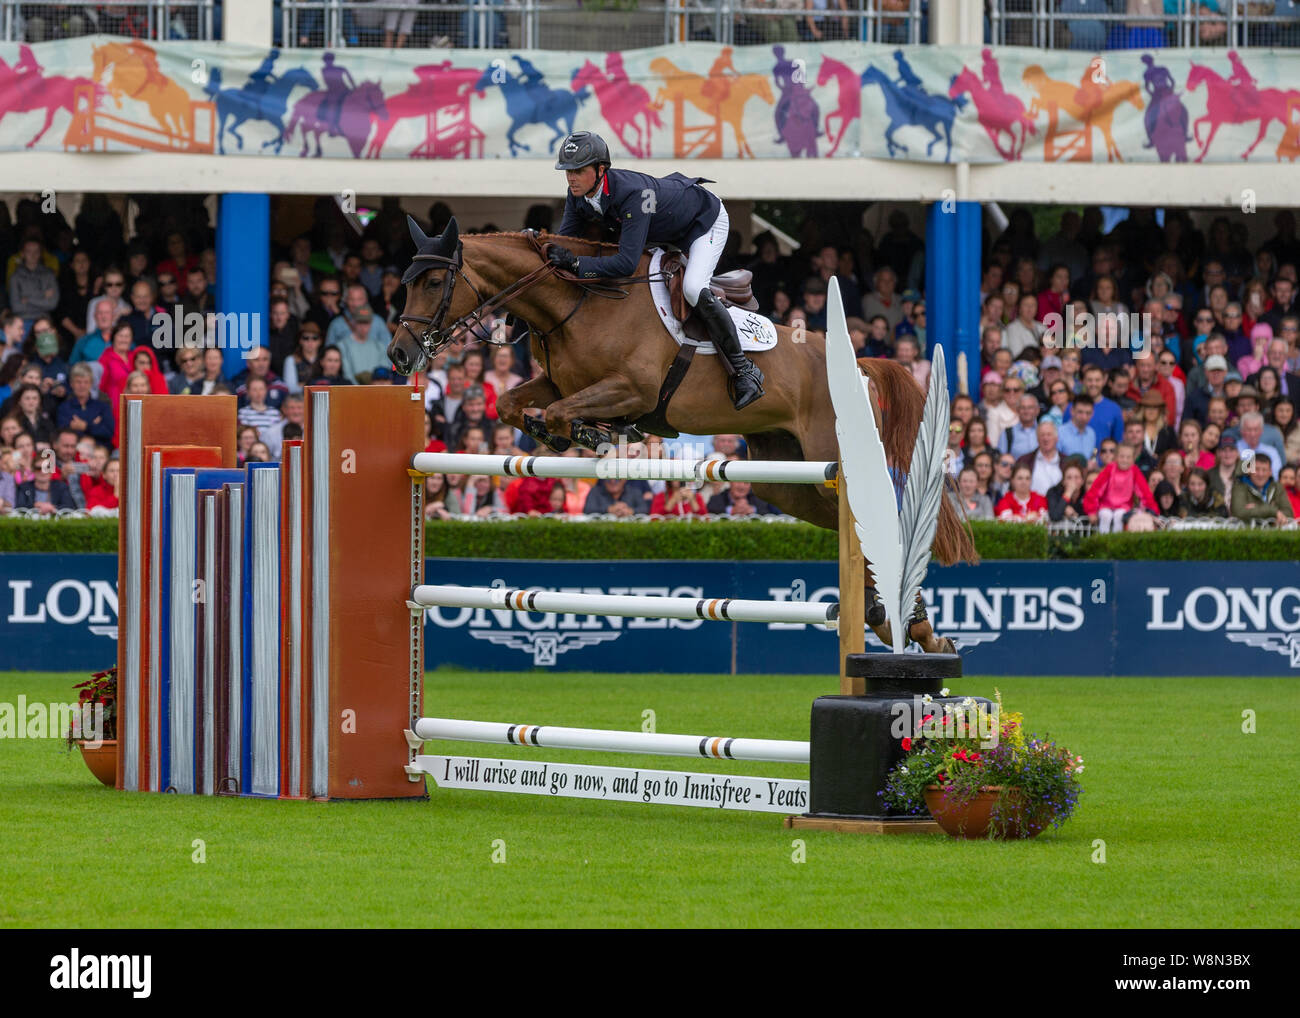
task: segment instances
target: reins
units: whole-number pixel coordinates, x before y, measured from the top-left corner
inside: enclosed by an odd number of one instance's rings
[[[585,280],[563,271],[546,260],[545,246],[535,231],[527,230],[522,233],[543,262],[540,266],[486,299],[464,271],[463,242],[458,240],[455,254],[451,256],[417,253],[412,263],[429,263],[417,276],[440,264],[448,269],[443,279],[439,305],[433,316],[401,315],[398,323],[429,352],[441,336],[451,336],[472,325],[483,330],[483,316],[499,310],[549,276],[554,276],[578,287],[582,292],[572,309],[557,323],[537,337],[547,350],[546,340],[575,316],[590,295],[619,300],[631,296],[630,285],[665,278],[665,274],[625,277],[615,279]],[[443,320],[450,306],[457,279],[464,279],[479,302],[475,307],[449,324],[444,325]],[[412,323],[424,327],[419,334],[411,327]]]

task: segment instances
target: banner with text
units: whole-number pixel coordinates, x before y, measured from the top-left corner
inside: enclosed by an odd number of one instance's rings
[[[976,567],[930,568],[923,594],[938,632],[952,637],[963,655],[968,675],[1300,675],[1300,562],[1225,562],[993,561]],[[819,626],[562,615],[445,607],[425,611],[426,664],[486,670],[558,670],[699,673],[837,673],[837,635]],[[0,670],[94,671],[114,663],[117,622],[116,558],[110,555],[2,554],[0,563]],[[558,562],[527,560],[429,559],[425,579],[435,584],[500,585],[592,593],[833,601],[838,598],[835,564],[794,562],[634,561]],[[872,635],[867,648],[883,649]]]

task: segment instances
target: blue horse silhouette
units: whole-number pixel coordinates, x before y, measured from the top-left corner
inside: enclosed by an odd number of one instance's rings
[[[511,75],[500,61],[495,61],[483,74],[473,90],[481,93],[493,84],[499,86],[505,99],[507,112],[512,121],[506,136],[512,157],[520,150],[530,151],[530,146],[515,140],[515,134],[521,127],[532,124],[546,124],[554,133],[547,150],[554,152],[557,142],[572,132],[579,107],[591,94],[585,87],[576,93],[565,88],[553,89],[545,84],[543,75],[524,59],[516,55],[513,59],[520,65],[522,74]]]
[[[302,66],[286,72],[276,80],[257,84],[251,81],[239,89],[221,87],[222,79],[220,68],[213,68],[204,90],[215,102],[219,154],[224,154],[224,135],[227,130],[237,139],[238,147],[242,151],[244,139],[237,129],[248,120],[262,120],[272,124],[276,129],[274,137],[263,142],[262,149],[274,144],[277,155],[283,144],[283,120],[292,91],[299,86],[313,92],[320,87],[315,78]],[[234,121],[227,127],[227,120]]]
[[[965,95],[953,100],[945,95],[934,95],[926,92],[905,62],[896,54],[905,83],[901,84],[888,77],[885,72],[874,66],[867,67],[860,79],[862,85],[875,84],[881,88],[885,98],[886,112],[890,122],[883,135],[891,159],[896,151],[907,152],[907,146],[893,140],[893,134],[899,127],[914,126],[925,128],[933,135],[926,149],[927,158],[941,137],[946,143],[944,162],[950,162],[952,141],[952,125],[957,113],[967,102]]]

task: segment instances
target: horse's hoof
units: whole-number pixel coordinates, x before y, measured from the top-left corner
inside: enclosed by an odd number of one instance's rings
[[[957,654],[957,649],[952,639],[948,637],[940,637],[938,640],[938,648],[936,653],[949,654]]]
[[[574,421],[569,431],[573,441],[583,447],[595,451],[600,451],[602,446],[608,447],[614,445],[614,437],[609,432],[595,426]]]

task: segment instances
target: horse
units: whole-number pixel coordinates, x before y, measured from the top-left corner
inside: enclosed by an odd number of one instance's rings
[[[466,328],[490,311],[504,311],[530,323],[532,354],[545,373],[497,396],[498,418],[562,450],[587,422],[672,434],[744,434],[751,459],[833,461],[839,458],[834,413],[828,390],[824,334],[779,327],[776,347],[751,355],[766,375],[767,394],[739,412],[725,396],[726,375],[718,357],[697,357],[686,372],[663,417],[649,420],[678,347],[661,323],[645,278],[650,256],[643,254],[635,281],[586,281],[564,276],[543,257],[547,242],[559,242],[579,256],[608,255],[616,245],[526,232],[460,236],[454,217],[439,237],[429,237],[408,217],[418,254],[402,280],[407,286],[406,310],[387,352],[401,374],[416,372]],[[859,359],[859,367],[869,379],[889,463],[906,471],[924,408],[925,395],[907,368],[885,359]],[[824,487],[755,483],[755,494],[792,515],[826,529],[838,529],[838,509],[834,493]],[[950,499],[942,498],[933,550],[939,562],[976,561],[973,543]],[[908,634],[928,652],[947,652],[952,642],[936,637],[919,603]],[[892,642],[883,612],[870,612],[868,621],[887,646]],[[878,604],[869,590],[868,605]]]
[[[432,126],[427,132],[428,136],[412,155],[423,154],[434,157],[453,157],[450,152],[442,153],[442,148],[458,149],[462,158],[471,158],[470,143],[476,130],[469,118],[469,104],[471,93],[483,98],[483,92],[473,93],[473,87],[480,77],[478,69],[454,69],[447,60],[447,66],[438,68],[416,68],[416,74],[426,71],[419,82],[384,100],[388,118],[373,117],[375,130],[365,150],[365,158],[379,158],[384,144],[399,121],[411,118],[432,118],[436,126],[439,113],[449,114],[454,125],[447,133],[449,137],[440,136]]]
[[[1126,101],[1141,111],[1145,107],[1141,87],[1133,81],[1098,82],[1086,71],[1081,84],[1051,79],[1040,65],[1031,65],[1024,70],[1022,78],[1036,93],[1029,110],[1030,117],[1036,117],[1041,110],[1046,110],[1051,121],[1045,141],[1048,159],[1052,157],[1052,143],[1060,133],[1077,134],[1081,132],[1060,132],[1057,126],[1058,111],[1063,111],[1082,125],[1084,147],[1072,155],[1069,161],[1091,161],[1091,132],[1094,127],[1102,133],[1106,148],[1107,161],[1124,161],[1112,134],[1112,123],[1116,106]],[[1061,148],[1062,153],[1071,151],[1070,146]]]
[[[1232,84],[1208,66],[1193,63],[1185,85],[1189,92],[1196,91],[1203,82],[1207,87],[1206,113],[1193,122],[1193,136],[1202,149],[1194,161],[1202,162],[1218,130],[1224,124],[1240,124],[1257,120],[1261,123],[1256,138],[1242,154],[1241,159],[1247,160],[1266,134],[1274,119],[1287,128],[1288,102],[1289,98],[1300,98],[1300,92],[1271,88],[1255,90],[1256,103],[1246,105],[1237,102]],[[1204,142],[1200,141],[1200,128],[1203,123],[1211,125]]]
[[[958,110],[966,105],[966,98],[932,95],[921,90],[904,88],[875,66],[869,66],[862,72],[861,83],[864,87],[869,84],[879,85],[884,95],[887,115],[890,122],[883,136],[892,159],[896,149],[906,152],[908,147],[894,141],[892,136],[898,128],[908,126],[922,127],[933,135],[926,149],[926,157],[930,155],[935,144],[942,138],[946,142],[945,163],[951,159],[952,125]]]
[[[838,95],[836,108],[825,115],[824,128],[827,139],[834,138],[827,156],[833,156],[852,122],[861,116],[861,82],[858,74],[845,64],[829,57],[823,57],[817,80],[818,87],[823,87],[833,80],[836,84]],[[837,118],[840,125],[837,133],[831,130],[831,118]]]
[[[110,42],[92,49],[93,61],[92,75],[96,82],[102,82],[117,107],[121,108],[123,95],[144,103],[162,131],[176,139],[190,139],[191,98],[182,86],[164,75],[158,67],[156,55],[152,48],[140,43]]]
[[[571,87],[576,91],[585,91],[589,87],[594,91],[600,106],[602,115],[620,141],[637,158],[651,158],[652,129],[663,127],[657,108],[652,105],[649,94],[643,87],[631,82],[620,82],[608,77],[592,61],[588,60],[572,74]],[[629,128],[635,133],[630,141],[625,133]],[[638,118],[642,119],[644,126],[637,123]]]
[[[363,81],[354,89],[348,91],[344,99],[339,119],[340,127],[354,158],[359,158],[370,131],[372,119],[386,120],[388,115],[383,94],[378,83],[374,81]],[[314,134],[316,147],[315,157],[322,157],[321,136],[329,132],[331,124],[319,118],[319,108],[329,93],[324,90],[310,92],[294,104],[292,116],[282,135],[286,141],[291,138],[295,129],[301,127],[302,148],[298,156],[306,157],[309,146],[309,134]]]
[[[315,78],[303,66],[287,71],[269,84],[262,94],[250,94],[247,83],[242,89],[222,88],[221,68],[213,68],[204,90],[215,102],[219,154],[224,155],[224,134],[228,131],[237,139],[239,150],[243,148],[244,140],[237,129],[248,120],[265,120],[276,128],[274,137],[263,142],[262,149],[275,144],[276,155],[280,152],[284,141],[283,118],[288,106],[288,98],[294,89],[301,87],[313,91],[320,87]],[[233,123],[226,127],[228,119],[233,119]]]
[[[44,109],[45,118],[42,127],[26,144],[24,148],[31,149],[36,145],[52,125],[56,112],[61,109],[74,113],[77,90],[85,86],[93,92],[95,106],[99,105],[105,93],[104,87],[88,78],[45,75],[42,71],[22,73],[16,72],[0,57],[0,96],[5,104],[0,109],[0,120],[8,113],[25,113]]]
[[[520,150],[531,151],[530,146],[515,140],[515,134],[522,127],[535,123],[549,126],[553,133],[548,145],[548,151],[553,153],[557,142],[573,132],[579,107],[590,95],[585,89],[575,92],[565,89],[553,89],[542,83],[531,85],[525,82],[523,75],[513,76],[497,63],[485,70],[472,90],[481,93],[493,84],[500,87],[511,122],[507,137],[512,158]]]
[[[969,93],[976,109],[979,121],[999,155],[1005,160],[1015,161],[1021,158],[1028,134],[1036,134],[1036,128],[1022,101],[1014,95],[987,88],[976,73],[968,68],[964,68],[952,80],[948,94],[951,99]],[[1004,149],[1000,139],[1004,133],[1009,137],[1009,145]]]
[[[1154,148],[1161,162],[1188,162],[1186,142],[1192,140],[1189,130],[1189,114],[1174,87],[1172,77],[1164,67],[1156,68],[1152,62],[1153,69],[1162,72],[1155,85],[1151,85],[1152,75],[1147,76],[1148,107],[1144,115],[1144,125],[1148,138],[1148,143],[1145,147]]]
[[[756,74],[747,74],[734,77],[728,76],[726,98],[720,103],[710,96],[707,86],[710,81],[708,77],[682,70],[666,57],[655,57],[648,68],[665,82],[655,97],[655,108],[662,108],[665,101],[679,99],[692,105],[718,123],[725,123],[731,126],[737,142],[737,154],[741,157],[755,157],[743,130],[744,110],[750,99],[757,97],[769,105],[774,105],[775,99],[767,77]],[[678,132],[682,131],[685,125],[677,124]],[[722,141],[719,129],[718,144]]]
[[[774,112],[777,141],[787,146],[791,158],[805,157],[818,158],[817,141],[819,135],[820,110],[812,93],[803,82],[801,75],[791,73],[782,75],[778,73],[776,78],[781,94]],[[789,68],[789,62],[783,62]]]

